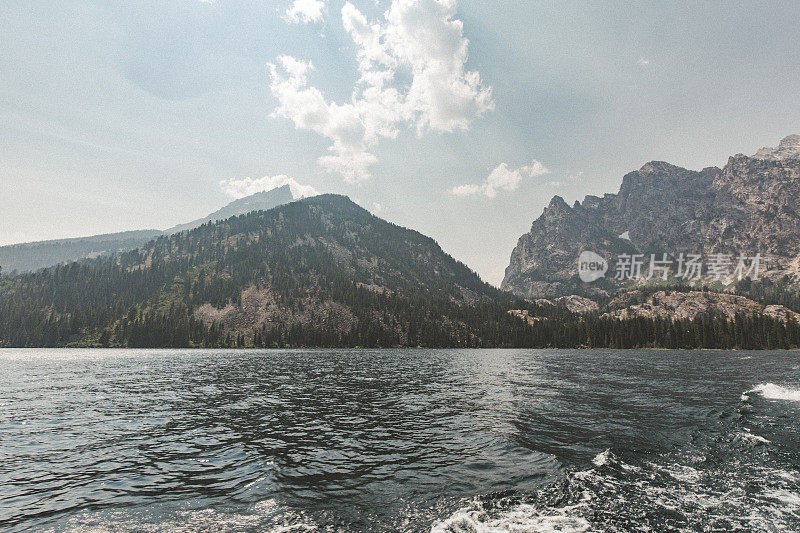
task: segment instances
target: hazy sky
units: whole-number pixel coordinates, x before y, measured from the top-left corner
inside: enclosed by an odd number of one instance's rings
[[[0,243],[172,226],[213,212],[237,193],[285,175],[318,191],[344,193],[379,216],[429,235],[492,283],[499,283],[513,247],[555,193],[573,201],[591,193],[616,192],[623,175],[650,160],[663,160],[693,169],[724,164],[731,153],[750,153],[800,129],[800,2],[671,2],[659,1],[623,7],[621,2],[493,2],[466,0],[230,0],[70,1],[4,0],[0,3]]]

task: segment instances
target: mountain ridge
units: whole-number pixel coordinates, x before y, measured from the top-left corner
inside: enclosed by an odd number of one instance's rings
[[[51,268],[32,274],[0,278],[0,344],[65,345],[70,343],[127,346],[244,345],[264,346],[285,345],[478,345],[491,342],[499,321],[508,332],[521,327],[501,306],[511,298],[481,280],[476,273],[444,252],[434,239],[378,218],[342,195],[321,195],[262,211],[253,212],[154,240],[145,247],[115,256]]]
[[[670,310],[642,314],[618,318],[609,314],[609,308],[577,297],[556,300],[555,305],[518,299],[483,282],[471,269],[442,250],[432,238],[380,219],[341,195],[323,195],[286,204],[267,211],[255,211],[154,240],[137,250],[0,278],[0,347],[216,347],[263,348],[286,347],[582,347],[783,348],[800,346],[800,326],[790,311],[800,310],[800,300],[786,301],[787,307],[771,308],[768,316],[766,304],[781,304],[769,287],[753,286],[765,304],[755,302],[732,321],[711,309],[690,319],[670,316]]]
[[[591,250],[608,259],[621,254],[672,254],[761,253],[769,266],[776,267],[791,263],[800,253],[800,147],[800,136],[788,136],[775,149],[761,149],[758,157],[739,154],[730,157],[724,168],[710,167],[695,172],[660,161],[651,161],[624,176],[618,192],[600,197],[591,195],[571,207],[559,197],[555,197],[531,226],[531,230],[521,236],[512,254],[501,288],[525,297],[550,297],[579,292],[597,295],[612,292],[619,287],[607,277],[591,287],[576,281],[578,255],[585,250]]]
[[[180,224],[163,231],[164,234],[172,234],[188,230],[193,229],[205,223],[214,222],[252,211],[261,210],[266,210],[296,200],[293,196],[289,184],[265,191],[258,192],[246,197],[235,200],[216,211],[204,217],[185,224]]]
[[[256,210],[266,210],[294,200],[288,184],[268,191],[263,191],[231,202],[213,213],[185,224],[180,224],[166,230],[134,230],[82,237],[49,240],[0,246],[0,267],[6,272],[16,271],[26,272],[74,261],[127,251],[144,245],[154,238],[192,229],[201,225]]]

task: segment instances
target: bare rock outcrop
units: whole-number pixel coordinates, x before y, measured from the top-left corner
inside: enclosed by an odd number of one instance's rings
[[[632,303],[642,298],[641,292],[622,294],[607,305],[608,311],[604,316],[621,319],[640,318],[656,318],[678,320],[693,320],[699,316],[721,316],[730,320],[734,319],[737,314],[752,315],[760,314],[783,321],[797,320],[800,315],[780,305],[765,306],[746,297],[732,294],[697,291],[683,292],[672,292],[660,291],[638,303]]]
[[[570,295],[568,296],[560,297],[555,300],[556,305],[566,308],[572,313],[581,314],[589,313],[597,311],[600,308],[597,302],[587,298],[575,295]]]
[[[761,149],[753,156],[737,155],[730,157],[723,169],[711,167],[698,171],[687,170],[664,162],[653,161],[624,176],[619,192],[601,197],[589,196],[570,207],[561,197],[555,196],[540,217],[534,221],[529,232],[521,236],[513,252],[501,288],[527,298],[554,298],[570,294],[587,295],[588,286],[577,280],[577,259],[581,252],[591,250],[610,261],[621,254],[642,253],[647,257],[651,254],[762,254],[764,267],[784,267],[800,256],[800,136],[793,135],[783,139],[777,148]],[[619,286],[612,278],[615,272],[611,268],[604,278],[591,285],[613,294]]]

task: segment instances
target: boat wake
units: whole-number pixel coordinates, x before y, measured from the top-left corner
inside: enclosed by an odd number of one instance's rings
[[[800,390],[787,388],[771,383],[764,384],[761,384],[743,394],[743,399],[753,393],[759,394],[764,398],[770,400],[783,400],[787,401],[800,402]]]
[[[696,434],[678,449],[651,457],[645,456],[626,462],[609,449],[595,456],[590,469],[568,473],[563,481],[546,487],[530,495],[492,495],[474,500],[431,528],[434,533],[546,532],[571,532],[649,530],[710,531],[714,530],[771,531],[800,530],[800,474],[779,447],[756,430],[770,431],[765,419],[774,420],[775,413],[765,414],[769,401],[754,405],[750,395],[758,392],[765,400],[800,400],[800,392],[770,384],[758,386],[742,395],[742,401],[735,414],[718,413],[720,431],[708,434]]]
[[[268,531],[272,533],[303,533],[321,530],[313,519],[301,513],[293,512],[279,505],[275,500],[270,499],[258,503],[246,510],[229,511],[210,508],[200,509],[189,509],[177,512],[168,518],[159,517],[155,519],[151,514],[122,511],[112,511],[81,513],[71,518],[64,529],[72,533],[100,533],[123,532],[158,533],[187,533],[201,531],[212,531],[221,533],[247,531]],[[59,529],[45,530],[55,533]]]

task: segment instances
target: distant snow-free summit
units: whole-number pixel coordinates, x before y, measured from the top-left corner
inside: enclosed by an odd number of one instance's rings
[[[55,265],[110,254],[128,251],[142,246],[159,237],[193,229],[207,223],[211,223],[254,211],[267,210],[292,202],[294,199],[289,184],[267,191],[262,191],[234,201],[213,213],[188,223],[175,226],[166,230],[140,230],[73,238],[42,241],[4,246],[0,248],[0,267],[5,272],[28,272]]]
[[[513,253],[502,284],[503,289],[528,298],[546,298],[577,294],[606,297],[620,288],[610,280],[602,288],[599,283],[588,286],[577,279],[576,260],[582,251],[591,250],[608,259],[621,254],[641,254],[647,259],[652,254],[762,254],[765,267],[776,267],[782,272],[800,261],[800,135],[786,136],[776,148],[762,148],[751,156],[736,153],[723,168],[711,167],[698,171],[689,170],[659,161],[653,161],[624,176],[619,192],[601,197],[589,196],[571,206],[557,195],[533,223],[530,231],[521,236]],[[800,272],[792,266],[791,273],[797,277]]]

